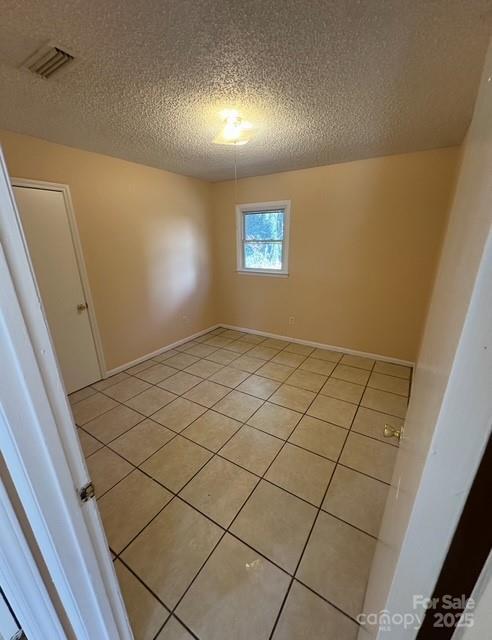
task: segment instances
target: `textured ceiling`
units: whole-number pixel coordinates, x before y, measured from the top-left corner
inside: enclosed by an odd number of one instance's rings
[[[235,148],[215,146],[211,143],[221,126],[218,114],[223,107],[237,107],[257,128],[254,141],[237,149],[238,175],[252,175],[457,144],[461,142],[469,124],[484,55],[492,25],[492,0],[100,0],[2,0],[0,26],[0,127],[210,180],[232,178]],[[30,53],[48,40],[72,53],[77,60],[46,82],[18,66]]]

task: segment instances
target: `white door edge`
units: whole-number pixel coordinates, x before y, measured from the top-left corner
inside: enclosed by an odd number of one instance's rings
[[[99,367],[100,377],[104,378],[106,374],[106,364],[92,295],[89,282],[80,236],[70,192],[69,185],[65,184],[27,179],[15,178],[10,179],[12,187],[22,187],[60,192],[63,197],[74,251],[85,299],[88,305],[87,311]],[[16,207],[16,214],[18,219],[18,223],[21,230],[25,248],[28,255],[27,243],[23,232],[19,214]],[[29,257],[32,274],[34,271]]]
[[[78,640],[132,640],[133,636],[107,545],[97,506],[93,499],[82,505],[77,494],[78,489],[88,482],[89,478],[62,381],[23,239],[10,182],[3,157],[0,150],[0,241],[6,257],[0,250],[0,272],[3,282],[0,291],[5,297],[1,305],[0,327],[6,334],[0,345],[11,361],[8,372],[6,362],[0,371],[5,377],[5,401],[22,390],[24,401],[15,405],[23,409],[7,414],[9,430],[0,434],[0,445],[7,466],[53,582]]]

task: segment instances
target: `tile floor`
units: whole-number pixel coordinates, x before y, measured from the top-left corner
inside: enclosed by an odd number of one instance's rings
[[[247,640],[356,639],[358,628],[355,619],[360,610],[397,448],[382,436],[385,421],[400,427],[405,416],[411,371],[406,367],[225,329],[218,329],[71,395],[70,400],[119,579],[136,640],[218,640],[234,638]]]

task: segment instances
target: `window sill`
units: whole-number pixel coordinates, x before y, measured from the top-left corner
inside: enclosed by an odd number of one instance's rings
[[[237,269],[236,272],[241,275],[250,275],[257,276],[281,278],[289,278],[289,273],[285,273],[272,272],[260,270],[257,271],[248,269],[249,270],[243,269]]]

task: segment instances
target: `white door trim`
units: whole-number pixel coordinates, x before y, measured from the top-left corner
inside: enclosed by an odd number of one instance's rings
[[[3,157],[0,150],[0,242],[6,255],[0,250],[0,275],[3,281],[0,287],[0,329],[5,335],[0,338],[1,362],[0,375],[4,374],[5,380],[1,398],[9,429],[0,433],[0,447],[11,477],[60,599],[78,640],[134,640],[132,634],[95,500],[81,504],[77,492],[89,479],[45,319],[26,250],[10,182]],[[13,403],[14,393],[22,393],[23,401]]]
[[[0,528],[0,580],[4,593],[18,620],[26,636],[30,638],[47,638],[54,640],[66,640],[66,636],[50,599],[33,557],[27,544],[13,507],[3,484],[0,480],[0,520],[2,524]],[[3,414],[0,414],[0,424],[4,422]]]
[[[81,242],[77,223],[70,192],[69,185],[28,179],[12,178],[11,183],[13,187],[21,187],[60,192],[63,197],[66,211],[77,265],[80,277],[85,300],[88,305],[88,316],[95,347],[101,379],[106,376],[106,364],[92,296]],[[22,231],[24,245],[29,256],[25,235]],[[22,226],[19,215],[17,210],[18,221],[19,225],[22,230]],[[31,261],[30,262],[32,273],[34,273]]]

